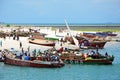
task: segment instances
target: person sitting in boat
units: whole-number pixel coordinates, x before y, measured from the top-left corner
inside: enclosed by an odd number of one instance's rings
[[[86,57],[90,57],[90,54],[88,53],[87,52]]]
[[[85,59],[85,55],[86,54],[82,53],[82,59]]]
[[[52,55],[51,58],[52,61],[55,61],[55,55]]]
[[[35,48],[33,52],[32,50],[32,56],[35,57],[36,57],[36,50]]]
[[[97,51],[98,58],[102,58],[102,55],[98,52]]]
[[[23,53],[20,53],[20,59],[22,59],[23,55]]]
[[[59,61],[60,59],[58,54],[56,54],[55,57],[55,61]]]
[[[99,58],[100,56],[99,52],[94,53],[96,52],[92,50],[90,53],[90,57],[94,58],[95,59]]]
[[[90,55],[94,55],[95,53],[96,52],[92,50],[90,53]]]
[[[40,48],[37,53],[37,56],[40,56],[41,54]]]
[[[48,61],[48,58],[46,53],[44,56],[44,61]]]
[[[48,61],[50,61],[50,55],[49,54],[45,54],[45,59]]]
[[[29,56],[25,56],[24,59],[25,60],[30,60],[30,57]]]
[[[45,54],[42,54],[41,56],[41,60],[44,61],[45,61]]]
[[[28,56],[25,52],[24,60],[30,60],[30,56]]]
[[[108,55],[107,51],[105,54],[105,57],[109,56]]]
[[[101,58],[103,56],[98,52],[96,52],[93,56],[92,54],[92,58],[97,59]]]

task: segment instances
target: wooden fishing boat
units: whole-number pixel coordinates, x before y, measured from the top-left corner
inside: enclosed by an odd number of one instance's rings
[[[85,46],[86,46],[90,49],[96,49],[96,47],[99,49],[103,49],[105,45],[107,42],[108,41],[100,40],[88,40],[84,38],[80,37],[76,36],[78,37],[76,37],[81,47],[82,43],[84,47]]]
[[[55,46],[55,42],[49,40],[39,39],[32,39],[34,40],[30,39],[29,42],[30,43],[39,45],[48,46]]]
[[[96,47],[100,49],[103,49],[104,47],[107,42],[108,41],[90,41],[89,44],[89,48],[96,48]]]
[[[108,64],[112,64],[113,61],[105,59],[93,59],[89,60],[63,60],[66,62],[71,64],[75,63],[84,64],[104,64],[104,65]]]
[[[81,35],[87,38],[96,38],[96,37],[95,33],[83,33],[83,35]]]
[[[79,45],[80,48],[84,48],[85,47],[86,48],[87,47],[89,49],[96,49],[96,47],[100,49],[103,49],[105,45],[107,42],[108,41],[99,41],[95,40],[97,41],[93,40],[95,41],[91,40],[88,40],[80,37],[76,37],[77,41],[78,39]],[[65,40],[66,43],[67,39],[71,44],[75,44],[73,39],[70,37],[66,37]],[[82,46],[82,47],[81,47],[81,46]]]
[[[76,64],[74,63],[78,64],[76,63],[81,64],[112,64],[112,63],[114,60],[114,56],[103,56],[99,57],[97,56],[91,57],[93,56],[86,57],[86,58],[82,56],[78,56],[72,53],[73,54],[66,54],[63,56],[62,54],[61,58],[65,63],[74,64],[72,63]]]
[[[52,61],[47,61],[33,60],[34,61],[28,60],[24,60],[16,58],[11,58],[6,56],[4,62],[6,64],[18,66],[22,66],[33,67],[48,68],[59,68],[64,66],[64,63],[60,60],[61,61],[56,61],[50,62]]]
[[[68,59],[63,61],[66,63],[73,64],[78,64],[76,63],[81,64],[104,64],[102,65],[112,64],[113,61],[105,59],[96,59],[84,60],[78,60],[74,59],[76,60],[70,60]]]
[[[83,60],[83,64],[112,64],[112,63],[114,59],[111,57],[112,58],[107,58],[95,59],[87,59]]]
[[[98,32],[95,34],[102,36],[116,36],[118,35],[111,32]]]

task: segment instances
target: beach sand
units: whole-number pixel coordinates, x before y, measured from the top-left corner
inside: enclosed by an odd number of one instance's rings
[[[16,50],[21,51],[20,44],[21,41],[22,45],[22,46],[25,51],[27,51],[29,46],[30,46],[30,51],[31,53],[34,49],[39,50],[39,48],[41,52],[45,52],[43,51],[51,48],[53,47],[43,46],[34,44],[30,44],[28,41],[28,37],[19,37],[21,38],[17,41],[18,40],[13,40],[13,37],[8,38],[10,37],[6,37],[6,39],[2,38],[0,38],[0,43],[2,40],[2,47],[0,44],[0,50],[2,50],[6,49],[11,50],[11,48],[15,48],[13,49]]]
[[[8,38],[10,37],[6,37],[5,41],[3,38],[0,38],[0,43],[2,40],[2,47],[0,44],[0,48],[1,50],[5,49],[9,49],[10,50],[12,48],[14,48],[14,50],[18,50],[21,51],[20,44],[21,41],[22,43],[23,48],[26,52],[27,50],[27,49],[30,45],[30,51],[31,53],[34,49],[38,49],[36,50],[40,49],[42,53],[45,49],[46,50],[50,48],[53,48],[51,47],[38,45],[34,44],[30,44],[28,41],[28,37],[20,37],[19,41],[15,40],[13,40],[13,37]],[[41,33],[42,32],[48,33],[49,31],[49,34],[52,34],[56,32],[52,31],[50,27],[49,28],[43,27],[45,28],[39,27],[31,27],[32,28],[38,30],[40,29]],[[8,27],[3,27],[1,28],[0,26],[0,31],[8,32],[12,30],[12,29],[16,29],[18,27],[14,27],[6,28]],[[115,40],[113,41],[117,40],[120,40],[120,33],[118,32],[117,31],[118,36],[114,37]],[[70,31],[74,34],[82,33],[82,31]],[[22,30],[26,30],[24,31],[29,30],[30,27],[23,27],[22,26]],[[58,47],[58,44],[56,48],[59,49],[60,48],[60,44]],[[68,46],[67,44],[66,46]]]

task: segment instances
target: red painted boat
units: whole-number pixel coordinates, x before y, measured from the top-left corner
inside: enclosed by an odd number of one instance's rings
[[[55,46],[55,42],[49,40],[39,39],[34,39],[32,40],[33,39],[29,40],[29,43],[40,45],[47,46]]]
[[[59,61],[52,61],[54,62],[47,61],[33,60],[34,61],[28,60],[23,60],[15,58],[11,58],[6,56],[4,62],[6,64],[18,66],[22,66],[33,67],[46,68],[59,68],[64,66],[64,64],[61,60]]]
[[[88,34],[83,34],[82,36],[86,37],[87,38],[96,38],[96,35]]]
[[[99,49],[103,49],[105,45],[107,42],[108,41],[100,40],[88,40],[82,37],[76,37],[79,42],[80,46],[81,46],[82,43],[84,47],[85,46],[86,46],[91,49],[92,48],[93,49],[98,48]]]
[[[103,49],[107,41],[90,41],[89,39],[89,41],[86,39],[82,37],[76,37],[76,38],[78,41],[80,46],[85,46],[89,48],[89,49],[93,48],[91,49],[95,49],[96,47],[100,49]],[[69,40],[68,41],[72,43],[70,44],[75,44],[72,38],[71,37],[67,37],[66,36],[65,41]]]
[[[96,47],[100,49],[103,49],[106,43],[106,41],[93,41],[89,42],[89,47],[92,48],[96,48]]]

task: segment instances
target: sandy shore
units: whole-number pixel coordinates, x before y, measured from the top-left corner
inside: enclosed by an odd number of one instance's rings
[[[9,49],[10,51],[11,48],[15,48],[13,49],[16,50],[21,51],[20,44],[21,41],[22,45],[22,46],[25,51],[27,51],[27,49],[30,45],[30,51],[31,53],[34,49],[39,50],[40,49],[42,53],[45,49],[46,50],[50,48],[53,48],[51,47],[44,46],[32,44],[31,45],[28,41],[28,37],[20,37],[20,40],[19,41],[15,40],[14,41],[12,37],[8,38],[10,37],[6,37],[6,39],[0,38],[0,43],[2,40],[2,47],[0,44],[0,48],[1,50],[5,49]]]
[[[10,50],[12,48],[14,48],[14,50],[18,50],[21,51],[20,46],[20,42],[22,42],[22,46],[25,51],[26,51],[29,46],[30,46],[30,51],[33,51],[34,49],[38,49],[36,50],[40,49],[43,53],[43,51],[48,49],[53,47],[42,46],[40,45],[30,44],[28,41],[28,37],[20,37],[19,41],[15,40],[14,41],[12,37],[8,38],[10,37],[6,37],[5,41],[3,38],[0,38],[0,43],[2,40],[2,47],[0,44],[0,49],[3,49],[1,50],[5,49],[9,49]],[[38,30],[40,29],[41,32],[52,34],[56,32],[52,31],[53,30],[49,27],[50,28],[44,27],[45,28],[40,27],[22,27],[21,32],[23,30],[27,31],[30,29],[28,28],[32,28]],[[16,28],[14,27],[6,28],[8,27],[3,27],[1,28],[0,26],[0,31],[3,31],[8,32],[12,30],[12,29],[16,29],[17,27]],[[112,39],[119,40],[120,40],[120,33],[118,32],[117,31],[118,36]],[[73,34],[82,33],[82,31],[72,31]]]

